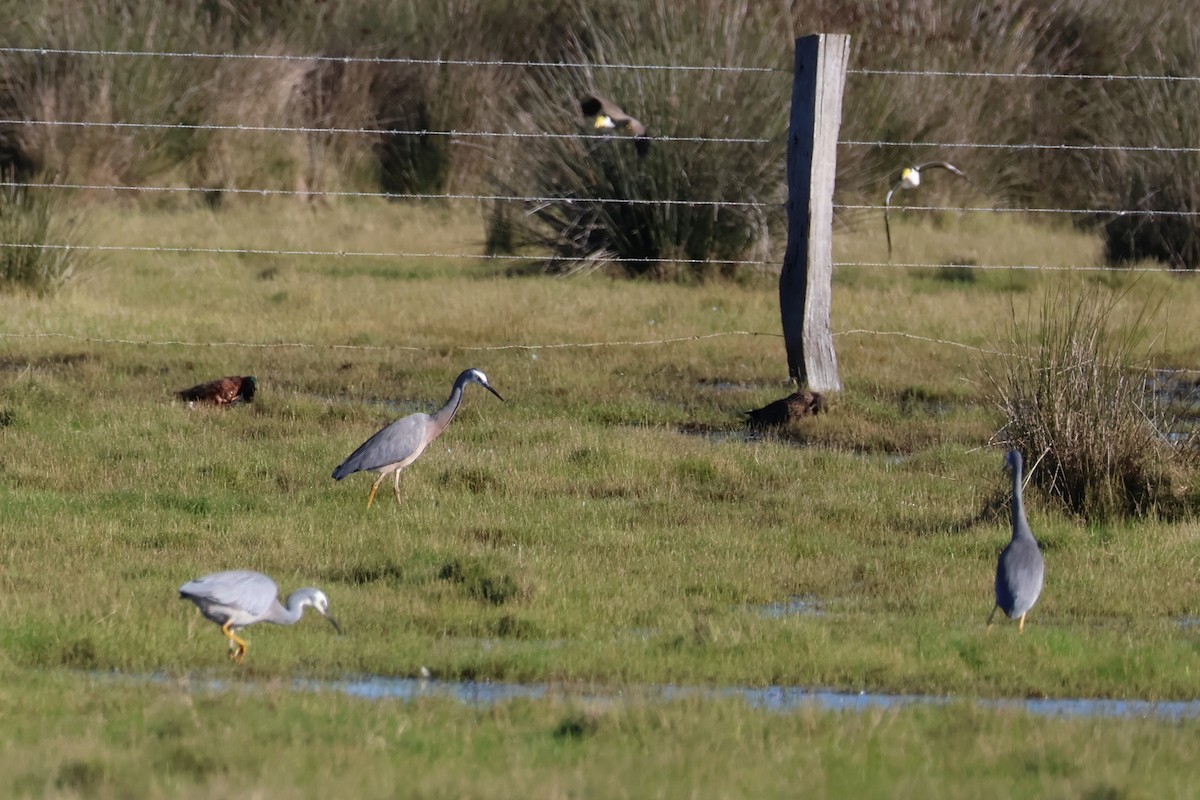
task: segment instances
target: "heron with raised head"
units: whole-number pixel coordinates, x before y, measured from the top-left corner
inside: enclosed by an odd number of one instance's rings
[[[230,644],[230,658],[241,664],[247,650],[247,642],[236,634],[238,630],[259,622],[268,622],[280,625],[292,625],[300,619],[306,607],[311,607],[326,618],[340,635],[342,627],[329,612],[329,600],[322,590],[310,587],[298,589],[290,594],[282,606],[278,600],[278,588],[274,581],[264,574],[248,570],[233,570],[210,574],[185,583],[179,589],[180,597],[194,603],[205,618],[219,625]]]
[[[443,406],[432,414],[416,413],[397,420],[380,430],[361,445],[333,471],[332,476],[337,481],[359,471],[372,471],[379,474],[370,491],[367,506],[371,507],[380,483],[389,475],[394,475],[394,490],[397,503],[402,503],[399,484],[402,471],[419,457],[430,443],[440,435],[453,419],[461,403],[465,387],[473,382],[486,389],[503,402],[503,397],[490,385],[484,373],[472,367],[462,372],[455,381],[448,399]]]
[[[890,202],[894,193],[899,189],[915,189],[921,185],[921,171],[928,169],[944,169],[972,183],[967,175],[957,167],[947,162],[941,161],[930,161],[902,169],[898,179],[892,184],[885,197],[884,215],[889,261],[892,255],[892,244],[890,234]]]
[[[1011,540],[1001,553],[998,560],[995,582],[995,603],[987,623],[990,629],[996,610],[1000,610],[1010,619],[1019,619],[1019,631],[1023,632],[1026,615],[1037,601],[1043,586],[1044,574],[1044,563],[1042,554],[1029,526],[1024,510],[1022,494],[1022,477],[1023,461],[1021,453],[1016,450],[1009,450],[1006,457],[1006,463],[1011,472],[1012,485],[1011,524],[1012,531]]]

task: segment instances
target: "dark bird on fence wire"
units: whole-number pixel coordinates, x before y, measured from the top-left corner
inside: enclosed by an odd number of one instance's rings
[[[402,471],[419,457],[426,448],[450,423],[459,407],[466,386],[471,383],[479,384],[502,401],[503,397],[490,385],[484,373],[477,369],[467,369],[458,376],[445,405],[432,414],[418,413],[401,418],[380,430],[360,446],[333,471],[332,476],[336,481],[359,471],[373,471],[379,474],[371,489],[367,504],[370,508],[380,484],[387,475],[394,474],[394,488],[397,504],[402,503],[399,485]]]
[[[1005,461],[1011,471],[1012,485],[1011,520],[1012,538],[999,556],[995,581],[995,603],[987,623],[990,629],[996,610],[1000,610],[1010,619],[1020,619],[1019,631],[1023,632],[1026,615],[1036,602],[1042,589],[1044,576],[1044,563],[1042,554],[1029,526],[1025,515],[1022,496],[1022,455],[1016,450],[1009,450]]]
[[[806,416],[810,416],[828,411],[828,402],[822,394],[805,390],[794,393],[785,398],[774,401],[763,407],[746,412],[747,425],[756,428],[778,427]]]
[[[177,396],[190,404],[199,402],[222,406],[251,401],[257,389],[257,379],[253,376],[227,376],[177,392]]]
[[[922,163],[902,170],[898,179],[891,186],[885,197],[885,204],[884,215],[889,261],[892,255],[892,246],[890,234],[890,222],[889,215],[891,198],[897,189],[915,189],[921,185],[921,171],[927,169],[944,169],[970,182],[968,176],[958,168],[947,162],[935,161]]]
[[[341,627],[329,612],[329,600],[322,590],[314,588],[301,588],[291,593],[283,606],[278,601],[278,587],[269,577],[258,572],[246,570],[234,570],[210,574],[185,583],[179,589],[180,597],[194,603],[204,617],[220,626],[230,645],[229,657],[240,664],[246,654],[247,642],[237,635],[236,631],[253,624],[264,621],[280,625],[292,625],[300,619],[305,607],[311,607],[324,616],[341,635]]]
[[[579,101],[583,117],[597,131],[616,131],[632,135],[637,154],[642,158],[648,153],[649,143],[645,126],[638,120],[628,115],[617,104],[594,92],[582,96]]]

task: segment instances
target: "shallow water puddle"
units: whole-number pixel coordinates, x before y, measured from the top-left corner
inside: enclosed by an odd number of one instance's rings
[[[782,601],[758,604],[748,604],[743,607],[747,612],[752,613],[767,619],[777,620],[797,616],[823,616],[825,612],[817,598],[810,595],[797,595]]]
[[[487,706],[520,699],[607,704],[634,704],[688,699],[715,700],[740,699],[750,707],[785,713],[811,709],[850,712],[862,712],[919,705],[944,706],[958,702],[972,703],[981,708],[1008,711],[1021,711],[1040,716],[1176,720],[1200,718],[1200,700],[1155,702],[1140,700],[1015,698],[1011,699],[959,698],[946,696],[841,692],[790,686],[746,687],[711,687],[664,685],[640,685],[622,689],[577,689],[555,684],[463,681],[365,676],[338,680],[297,679],[290,684],[294,691],[335,692],[363,699],[413,701],[426,698],[443,698],[474,706]],[[269,684],[215,679],[178,679],[163,675],[124,675],[117,673],[93,673],[97,679],[176,684],[187,691],[212,692],[266,688]]]

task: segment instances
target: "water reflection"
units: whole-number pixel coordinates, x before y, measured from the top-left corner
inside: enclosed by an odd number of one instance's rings
[[[780,601],[761,604],[746,604],[745,609],[749,612],[768,619],[777,620],[795,616],[823,616],[825,612],[817,598],[810,595],[797,595],[789,598],[785,601]]]
[[[474,706],[487,706],[517,700],[582,702],[605,705],[629,705],[685,699],[716,700],[739,699],[751,707],[781,713],[811,709],[854,713],[914,706],[943,706],[955,703],[973,704],[984,709],[1027,712],[1038,716],[1176,720],[1200,718],[1200,700],[1154,702],[1141,700],[1016,698],[1012,699],[964,698],[928,695],[842,692],[802,687],[776,686],[760,687],[711,687],[668,685],[641,685],[624,688],[579,689],[556,684],[465,681],[367,676],[338,680],[297,679],[291,684],[294,691],[333,692],[370,700],[396,700],[410,702],[428,698],[444,698]],[[252,691],[263,683],[185,678],[180,684],[188,691]],[[99,673],[98,679],[142,681],[165,683],[174,680],[164,675],[136,676]]]

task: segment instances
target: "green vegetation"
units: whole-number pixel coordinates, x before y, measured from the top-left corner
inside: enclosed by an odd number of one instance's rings
[[[87,253],[68,249],[76,233],[63,211],[64,197],[11,184],[12,176],[0,174],[0,179],[11,183],[0,187],[0,240],[9,246],[0,249],[0,290],[27,290],[39,294],[53,293],[76,273],[77,268],[93,260]]]
[[[51,297],[0,295],[0,712],[5,791],[18,796],[218,796],[255,788],[273,794],[554,796],[561,793],[683,795],[691,782],[722,795],[790,795],[803,775],[833,794],[960,795],[1011,786],[1045,794],[1192,795],[1195,723],[1047,719],[959,706],[855,714],[769,713],[732,702],[591,706],[586,701],[512,702],[482,710],[431,700],[409,704],[287,692],[291,678],[378,675],[552,682],[628,692],[644,684],[788,685],[994,697],[1193,698],[1195,512],[1084,524],[1031,485],[1027,506],[1047,558],[1047,587],[1022,637],[1008,624],[984,633],[996,555],[1008,537],[1001,455],[985,445],[1007,421],[989,397],[986,351],[1010,351],[1014,311],[1070,289],[1153,308],[1151,364],[1180,367],[1200,355],[1200,289],[1165,274],[1091,276],[985,272],[972,282],[939,273],[845,267],[837,271],[833,318],[845,392],[831,412],[764,439],[746,439],[739,414],[786,394],[775,284],[768,278],[681,285],[599,278],[502,277],[486,262],[334,256],[214,256],[122,252]],[[364,252],[478,249],[484,235],[476,218],[375,202],[314,208],[265,200],[229,212],[87,208],[93,241]],[[231,566],[264,570],[286,589],[313,584],[327,590],[345,637],[309,618],[292,628],[253,627],[244,668],[227,663],[224,638],[173,591],[190,577]],[[436,406],[463,367],[482,367],[508,403],[470,391],[457,421],[406,475],[402,507],[387,496],[366,510],[367,475],[335,484],[328,473],[361,439],[404,410]],[[920,227],[898,221],[895,244],[928,263],[958,263],[984,252],[1020,263],[1093,262],[1099,243],[1083,234],[966,217]],[[256,402],[229,410],[185,407],[171,392],[221,374],[257,374]],[[869,260],[883,248],[881,225],[838,238],[838,261]],[[769,618],[753,606],[812,596],[823,613]],[[538,349],[538,345],[682,338],[671,345]],[[164,675],[164,684],[126,684],[91,676],[109,672]],[[229,692],[186,691],[211,677],[232,682]],[[687,340],[730,330],[762,333]]]
[[[662,797],[721,796],[767,798],[806,796],[899,798],[1005,796],[1188,798],[1200,780],[1200,769],[1194,757],[1196,722],[1041,719],[1015,713],[982,711],[966,705],[858,713],[804,712],[781,714],[753,710],[738,701],[605,704],[586,701],[514,702],[478,710],[435,698],[408,703],[354,699],[331,693],[292,692],[279,683],[234,681],[229,690],[215,693],[193,682],[170,680],[147,686],[56,673],[13,678],[0,669],[0,752],[6,753],[0,793],[26,797],[229,797],[254,793],[272,797]],[[54,697],[51,714],[36,698]]]
[[[19,22],[0,31],[3,46],[240,54],[268,58],[215,59],[0,53],[0,109],[8,119],[177,124],[175,129],[0,125],[0,164],[48,170],[81,183],[208,187],[207,203],[230,202],[229,188],[297,191],[492,192],[499,186],[524,196],[559,197],[523,232],[509,230],[529,208],[496,210],[494,246],[549,243],[568,269],[603,261],[614,254],[648,259],[646,272],[674,277],[669,259],[749,259],[765,253],[774,213],[750,207],[651,207],[594,200],[691,199],[770,202],[782,194],[781,164],[794,34],[841,31],[853,35],[852,69],[1192,76],[1200,73],[1190,0],[1152,0],[1127,9],[1103,0],[1018,0],[992,5],[970,0],[926,0],[889,6],[821,0],[780,4],[703,0],[685,8],[642,1],[336,0],[296,7],[284,2],[205,2],[180,8],[154,0],[107,0],[99,5],[0,0],[0,11]],[[1200,212],[1198,86],[1194,81],[1159,82],[902,76],[856,73],[847,80],[842,140],[992,144],[950,154],[924,145],[839,147],[837,190],[841,203],[880,202],[888,178],[904,165],[930,158],[950,158],[970,173],[977,189],[958,181],[932,182],[922,189],[925,202],[1180,212]],[[657,135],[769,139],[766,145],[666,142],[639,161],[622,148],[571,139],[481,137],[407,132],[576,132],[577,94],[582,86],[606,92]],[[1200,256],[1196,218],[1176,215],[1079,214],[1077,224],[1104,231],[1106,257],[1115,264],[1151,258],[1194,269]],[[766,73],[605,69],[602,64],[742,65],[777,70]],[[564,62],[581,66],[567,69],[505,64],[409,63],[385,59]],[[1023,150],[1028,144],[1065,145],[1073,149]],[[333,56],[332,60],[270,58],[285,55]],[[237,126],[304,130],[249,132]]]
[[[1046,296],[1036,321],[1013,321],[1014,352],[997,359],[1001,364],[989,374],[1008,423],[1001,436],[1044,466],[1034,473],[1038,484],[1074,513],[1093,519],[1151,513],[1170,515],[1186,509],[1187,478],[1180,487],[1179,477],[1195,470],[1197,451],[1190,441],[1180,448],[1165,435],[1180,427],[1171,407],[1162,403],[1151,390],[1157,381],[1148,355],[1156,336],[1157,307],[1144,304],[1139,311],[1123,307],[1124,292],[1112,293],[1095,284],[1069,295],[1062,290]]]

